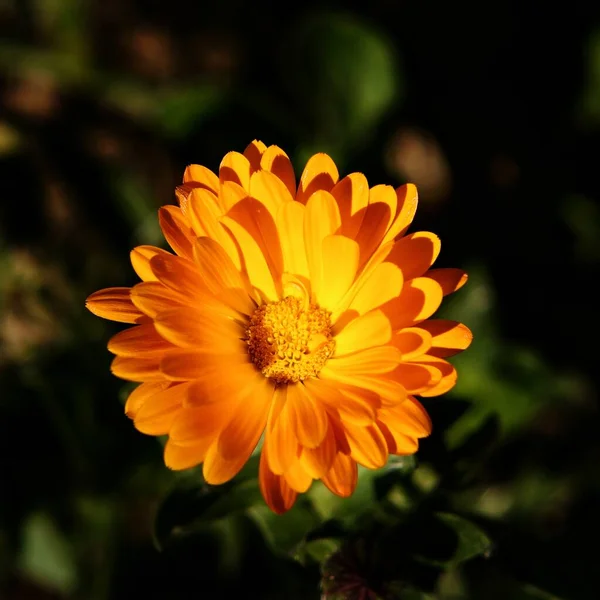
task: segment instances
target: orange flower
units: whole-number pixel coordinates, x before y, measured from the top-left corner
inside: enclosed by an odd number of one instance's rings
[[[458,269],[430,269],[440,250],[440,240],[428,231],[405,235],[417,207],[417,191],[411,183],[395,189],[384,184],[370,188],[364,175],[355,172],[340,180],[333,160],[323,153],[309,159],[297,187],[292,163],[280,148],[255,141],[243,153],[229,152],[222,161],[218,176],[203,166],[189,165],[176,192],[179,204],[159,209],[160,226],[174,254],[152,246],[139,246],[130,253],[133,266],[142,282],[131,288],[109,288],[90,295],[86,306],[97,316],[134,325],[110,339],[108,349],[116,355],[111,368],[117,377],[141,383],[128,398],[125,410],[139,431],[151,435],[169,435],[163,459],[171,469],[184,469],[203,463],[203,475],[209,484],[225,483],[240,471],[264,434],[259,473],[261,490],[269,506],[278,514],[286,510],[318,478],[336,495],[351,496],[357,481],[357,463],[373,470],[384,466],[389,454],[404,455],[416,452],[419,439],[431,433],[429,416],[413,395],[436,396],[452,388],[458,376],[446,358],[466,348],[473,338],[465,325],[445,320],[429,320],[445,296],[463,286],[467,275]]]

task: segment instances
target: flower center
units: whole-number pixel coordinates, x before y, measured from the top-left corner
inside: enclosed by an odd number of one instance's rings
[[[279,384],[302,381],[307,378],[316,376],[334,351],[335,345],[331,332],[330,312],[311,304],[307,309],[300,298],[289,296],[282,300],[261,306],[253,314],[246,332],[249,356],[254,364],[267,377]]]

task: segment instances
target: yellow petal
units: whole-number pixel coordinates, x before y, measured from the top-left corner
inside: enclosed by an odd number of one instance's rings
[[[419,325],[419,329],[427,331],[432,337],[432,354],[441,358],[448,357],[453,355],[469,347],[473,338],[471,331],[463,324],[451,320],[436,319],[424,321]]]
[[[426,277],[419,277],[406,282],[399,297],[391,300],[381,307],[390,320],[394,331],[417,324],[431,316],[440,306],[442,299],[442,290],[439,284],[433,280]]]
[[[248,192],[238,185],[230,181],[225,181],[221,187],[221,191],[219,196],[220,202],[225,212],[229,211],[234,206],[244,198],[248,197]]]
[[[192,300],[201,295],[207,293],[201,277],[195,264],[190,260],[168,254],[158,254],[150,259],[150,266],[157,280],[172,290],[179,293]]]
[[[86,306],[94,315],[117,322],[128,323],[135,323],[140,319],[144,317],[143,313],[132,303],[130,296],[130,288],[120,287],[113,287],[100,290],[90,295],[86,301]]]
[[[263,142],[258,140],[255,140],[249,144],[244,151],[243,155],[249,160],[251,173],[260,169],[261,158],[267,147]]]
[[[423,329],[417,328],[405,328],[395,335],[392,343],[401,351],[403,361],[412,360],[426,353],[431,348],[432,342],[431,334]]]
[[[311,157],[308,161],[302,174],[299,184],[296,200],[304,204],[306,204],[311,195],[319,190],[324,190],[328,192],[332,189],[339,179],[339,174],[336,166],[333,160],[327,155],[323,153],[318,153]]]
[[[419,363],[401,363],[395,370],[393,375],[396,380],[401,383],[409,394],[421,394],[436,385],[442,379],[442,373],[435,365]]]
[[[348,291],[353,282],[357,272],[359,257],[359,246],[355,241],[340,235],[328,235],[322,240],[321,268],[319,269],[321,276],[319,281],[314,281],[313,291],[320,307],[330,311],[334,310]]]
[[[289,191],[290,195],[290,199],[293,199],[296,193],[296,185],[294,169],[288,156],[282,149],[274,145],[272,145],[263,152],[260,164],[261,168],[274,174],[281,180]]]
[[[332,195],[324,191],[319,191],[312,195],[306,205],[304,225],[304,238],[307,261],[312,282],[320,282],[322,278],[322,243],[325,238],[336,233],[341,224],[338,206]]]
[[[250,192],[251,196],[260,201],[267,209],[273,217],[275,217],[281,205],[287,202],[291,202],[293,199],[288,189],[282,180],[274,174],[267,171],[260,170],[254,173],[250,180]]]
[[[183,180],[185,183],[190,182],[196,182],[201,184],[215,193],[218,193],[219,189],[219,178],[210,170],[204,166],[192,164],[185,169]]]
[[[355,239],[366,213],[367,208],[369,201],[369,191],[368,182],[365,176],[361,173],[352,173],[345,177],[336,184],[331,191],[338,204],[341,220],[341,234],[352,239]]]
[[[418,439],[401,433],[395,430],[391,430],[384,421],[378,421],[377,425],[384,436],[388,447],[389,454],[400,455],[412,455],[418,450]]]
[[[144,245],[146,246],[139,246],[133,249],[130,254],[131,263],[136,273],[142,281],[157,281],[157,277],[152,270],[150,265],[150,261],[155,255],[172,256],[170,253],[160,248]]]
[[[390,241],[403,235],[411,223],[415,215],[418,203],[418,194],[415,185],[410,183],[405,185],[401,186],[396,189],[397,203],[396,215],[394,220],[383,239],[383,243]]]
[[[378,416],[390,429],[411,437],[421,438],[430,435],[432,428],[431,420],[427,412],[420,402],[410,395],[406,400],[397,406],[380,411]]]
[[[393,248],[386,260],[397,265],[402,270],[405,281],[413,278],[422,276],[434,262],[438,256],[440,251],[441,245],[440,239],[435,234],[428,232],[417,232],[402,238],[395,243]]]
[[[146,356],[156,354],[161,354],[174,347],[159,335],[152,323],[148,323],[131,327],[114,335],[109,341],[108,346],[108,350],[114,354],[121,356]]]
[[[239,185],[249,192],[250,186],[250,162],[244,155],[237,152],[229,152],[223,159],[220,165],[219,174],[219,180],[221,184],[227,181],[231,181]]]
[[[382,311],[374,310],[363,315],[353,320],[339,333],[335,337],[335,357],[341,356],[376,346],[386,345],[392,338],[392,330],[389,320]]]
[[[457,372],[453,365],[442,359],[432,356],[426,355],[418,358],[418,364],[431,368],[435,368],[442,376],[436,380],[432,381],[428,389],[417,392],[424,397],[434,397],[445,393],[451,389],[456,384],[457,378]]]
[[[276,216],[276,224],[282,251],[284,266],[284,271],[308,279],[309,273],[304,240],[304,228],[305,206],[297,202],[289,202],[281,205]]]

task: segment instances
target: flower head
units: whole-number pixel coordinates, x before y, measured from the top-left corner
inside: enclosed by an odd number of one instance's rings
[[[134,325],[112,337],[107,348],[116,355],[111,367],[114,375],[140,384],[129,396],[125,409],[139,431],[152,435],[168,435],[164,456],[167,466],[181,470],[203,463],[203,475],[209,484],[225,483],[240,471],[264,434],[259,473],[261,490],[270,508],[283,513],[317,478],[338,496],[350,496],[357,482],[357,463],[372,469],[383,467],[389,456],[415,453],[419,438],[429,435],[432,423],[416,396],[438,396],[456,384],[456,370],[444,359],[468,347],[472,336],[464,324],[431,318],[445,296],[465,284],[466,274],[457,269],[430,269],[440,250],[440,240],[428,231],[404,235],[415,214],[418,196],[414,185],[369,187],[365,176],[357,172],[340,179],[332,158],[318,153],[307,162],[298,186],[290,160],[280,148],[255,141],[242,154],[230,151],[221,162],[218,176],[201,165],[187,167],[182,185],[176,189],[178,204],[159,209],[160,226],[174,254],[153,246],[139,246],[131,252],[132,265],[142,282],[130,288],[109,288],[90,295],[86,305],[97,316]]]

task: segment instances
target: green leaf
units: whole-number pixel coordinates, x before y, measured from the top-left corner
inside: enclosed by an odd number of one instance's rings
[[[447,563],[448,566],[459,564],[476,556],[489,554],[492,548],[492,542],[484,531],[474,523],[453,513],[437,512],[436,516],[440,521],[453,530],[457,537],[457,543],[456,548],[452,557]]]
[[[30,516],[25,524],[20,555],[17,561],[18,569],[28,578],[44,586],[68,595],[75,589],[77,582],[76,562],[69,542],[48,515],[41,513],[37,513]]]
[[[292,64],[286,66],[286,70],[294,76],[289,81],[293,95],[302,101],[302,109],[308,112],[307,116],[314,131],[314,139],[322,150],[338,153],[345,148],[362,142],[401,95],[400,70],[397,57],[393,47],[380,31],[348,15],[340,14],[325,14],[314,17],[301,25],[292,40],[289,59]]]

